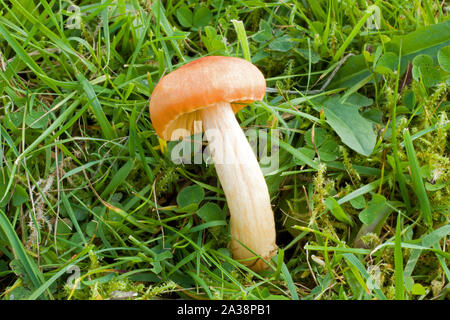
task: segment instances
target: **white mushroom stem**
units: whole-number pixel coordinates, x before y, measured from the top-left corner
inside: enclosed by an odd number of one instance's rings
[[[219,178],[225,194],[230,212],[231,242],[233,257],[256,271],[268,268],[267,263],[255,256],[251,251],[268,262],[276,252],[274,216],[271,207],[268,189],[257,159],[240,126],[229,103],[222,102],[201,110],[201,115],[212,158]]]

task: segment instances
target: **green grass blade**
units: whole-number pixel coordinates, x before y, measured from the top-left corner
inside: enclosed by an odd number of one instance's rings
[[[100,196],[101,198],[105,198],[109,196],[111,194],[125,181],[133,167],[134,162],[132,161],[134,160],[129,160],[115,173],[107,187],[103,191]]]
[[[293,155],[296,158],[304,162],[311,167],[317,170],[318,168],[318,164],[310,159],[310,158],[301,151],[293,147],[289,144],[285,143],[285,142],[280,140],[279,143],[281,148],[282,148]]]
[[[113,140],[116,136],[114,131],[102,108],[97,96],[92,86],[85,77],[81,74],[77,74],[77,77],[81,84],[89,100],[89,103],[96,118],[100,126],[105,137],[109,140]]]
[[[67,213],[71,220],[76,230],[84,244],[88,243],[87,242],[85,237],[83,231],[82,231],[77,219],[76,220],[75,214],[69,201],[67,195],[63,192],[62,191],[61,196],[62,202],[65,208]]]
[[[396,232],[395,237],[394,258],[395,268],[394,272],[395,276],[395,300],[404,300],[405,298],[404,278],[403,271],[403,256],[401,244],[402,243],[401,238],[401,233],[403,225],[402,220],[401,214],[398,214],[397,219]]]
[[[230,21],[232,22],[239,40],[244,58],[248,61],[251,61],[251,58],[250,49],[245,29],[244,25],[242,21],[234,20]]]
[[[36,288],[42,285],[43,281],[43,277],[37,266],[27,253],[24,247],[7,217],[4,211],[0,208],[0,227],[5,234],[10,246],[13,251],[15,256],[22,264],[26,272],[30,278],[33,284]]]
[[[366,281],[367,282],[368,280],[373,281],[372,277],[371,276],[364,267],[364,266],[361,262],[354,254],[350,253],[344,253],[343,255],[348,264],[357,270],[360,274]],[[380,288],[374,287],[373,290],[378,299],[382,300],[386,300],[387,298],[381,290]],[[369,293],[369,289],[364,281],[360,280],[359,281],[363,288]],[[357,276],[354,271],[354,273],[357,278],[360,276]]]
[[[335,54],[333,58],[334,62],[338,61],[342,56],[349,45],[355,37],[360,31],[361,27],[365,24],[367,20],[374,12],[374,6],[370,6],[364,15],[353,28],[352,32],[350,33],[344,42]]]
[[[290,293],[293,300],[299,300],[299,297],[297,293],[296,287],[288,269],[284,262],[282,265],[281,271],[284,277],[288,287]]]
[[[405,130],[404,135],[404,142],[409,164],[411,171],[411,176],[414,186],[414,190],[419,201],[420,209],[424,223],[431,228],[432,226],[432,215],[431,210],[430,201],[427,195],[423,181],[420,172],[419,164],[415,152],[409,132],[409,130]]]

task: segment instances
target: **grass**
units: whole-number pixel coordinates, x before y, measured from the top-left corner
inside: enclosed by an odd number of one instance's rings
[[[68,1],[0,0],[0,299],[175,299],[324,299],[361,300],[380,299],[437,300],[449,298],[448,242],[449,230],[448,86],[449,8],[442,0],[399,0],[371,2],[348,0],[262,2],[216,1],[77,1],[75,6]],[[177,143],[160,140],[152,127],[147,106],[153,89],[162,76],[192,60],[205,55],[239,56],[256,64],[266,76],[268,89],[264,101],[256,102],[236,115],[243,129],[265,128],[280,133],[279,168],[265,172],[276,221],[278,254],[271,262],[271,270],[257,274],[232,259],[229,247],[229,225],[227,204],[213,166],[173,163],[169,155]],[[379,29],[373,26],[379,13]]]

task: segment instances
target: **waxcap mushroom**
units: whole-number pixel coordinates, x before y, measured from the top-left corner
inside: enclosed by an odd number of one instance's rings
[[[160,137],[166,140],[174,140],[204,131],[219,180],[224,191],[230,213],[231,250],[234,258],[255,271],[267,269],[270,261],[277,251],[275,226],[268,188],[255,154],[235,117],[235,113],[249,103],[263,98],[265,91],[265,80],[258,68],[249,62],[239,58],[211,56],[198,59],[183,66],[162,78],[154,89],[150,102],[150,115],[155,130]]]
[[[155,130],[159,136],[168,141],[180,139],[178,135],[172,138],[173,131],[181,128],[186,130],[186,134],[190,135],[198,133],[194,124],[195,120],[200,120],[199,110],[219,102],[226,102],[230,103],[235,113],[253,101],[260,100],[264,97],[266,86],[264,76],[258,68],[246,60],[234,57],[216,56],[206,56],[186,64],[163,77],[155,87],[150,100],[150,115]]]

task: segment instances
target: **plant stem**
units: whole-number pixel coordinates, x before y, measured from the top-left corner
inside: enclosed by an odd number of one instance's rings
[[[202,118],[206,136],[217,173],[225,193],[230,212],[231,242],[233,257],[256,271],[268,268],[267,264],[260,259],[255,260],[255,254],[267,261],[276,253],[277,247],[275,243],[275,227],[268,189],[263,175],[255,155],[236,119],[230,104],[221,102],[202,110]]]

